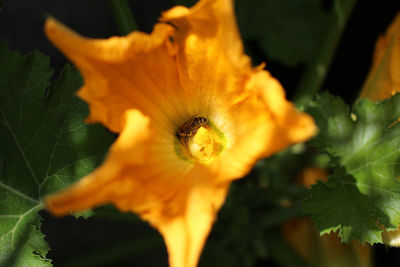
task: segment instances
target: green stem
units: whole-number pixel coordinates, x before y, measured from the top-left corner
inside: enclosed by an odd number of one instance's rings
[[[132,13],[129,5],[126,0],[108,0],[108,2],[112,10],[113,17],[118,29],[120,34],[122,35],[126,35],[133,31],[137,29],[137,26]]]
[[[306,104],[319,90],[325,77],[333,58],[335,51],[350,15],[357,1],[358,0],[335,0],[331,11],[325,35],[321,41],[321,47],[314,59],[307,67],[301,79],[293,99],[296,104],[300,106]]]

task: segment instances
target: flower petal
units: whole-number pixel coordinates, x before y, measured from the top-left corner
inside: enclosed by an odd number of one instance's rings
[[[192,8],[176,7],[164,13],[160,20],[175,25],[176,29],[173,35],[174,42],[177,46],[176,60],[182,91],[184,91],[187,99],[186,109],[194,115],[204,108],[213,114],[216,107],[229,103],[232,95],[241,91],[244,83],[248,76],[252,71],[250,60],[243,52],[243,45],[236,24],[232,0],[207,0],[200,1]]]
[[[111,130],[115,132],[121,132],[123,125],[122,119],[125,111],[132,108],[138,108],[146,115],[158,121],[166,127],[171,127],[170,121],[174,121],[178,117],[186,114],[181,107],[181,92],[174,59],[174,47],[169,38],[175,30],[172,26],[165,24],[157,24],[151,35],[139,32],[134,32],[125,37],[114,37],[104,40],[96,40],[83,37],[75,33],[54,19],[47,19],[45,29],[48,38],[74,62],[84,77],[84,85],[79,91],[78,95],[90,104],[90,122],[101,122]]]
[[[286,100],[285,93],[281,84],[266,71],[261,71],[252,76],[252,78],[249,82],[248,86],[259,92],[261,98],[263,99],[266,109],[268,109],[274,124],[274,130],[271,135],[266,148],[263,154],[264,157],[268,156],[292,144],[305,141],[316,134],[317,130],[312,117],[306,113],[297,111],[292,103]]]
[[[373,57],[373,61],[368,75],[360,95],[360,98],[367,98],[374,101],[383,100],[388,98],[395,93],[400,91],[400,13],[398,13],[391,25],[388,28],[384,36],[380,36],[376,43]]]
[[[178,43],[184,44],[184,53],[187,55],[181,55],[188,58],[192,62],[187,62],[188,67],[197,66],[201,63],[201,57],[206,58],[203,60],[208,60],[219,55],[213,53],[219,52],[220,57],[225,57],[230,60],[232,64],[238,67],[246,68],[250,67],[250,60],[243,52],[243,46],[238,29],[234,13],[233,1],[229,0],[207,0],[205,1],[199,1],[193,8],[189,9],[179,6],[171,9],[164,13],[160,20],[171,23],[179,29],[175,35]],[[197,53],[202,50],[201,56]],[[209,67],[213,67],[211,64]]]
[[[182,204],[181,213],[177,216],[171,217],[167,217],[154,221],[154,218],[147,218],[163,235],[167,246],[169,257],[170,267],[194,267],[196,266],[207,237],[215,220],[218,211],[225,200],[229,187],[229,182],[210,185],[210,179],[214,178],[210,172],[205,168],[199,166],[191,171],[186,178],[190,183],[188,183],[185,191],[185,186],[180,187],[179,196],[174,198],[172,206],[180,205],[178,203]]]
[[[74,211],[78,211],[90,208],[94,206],[106,203],[113,199],[118,198],[120,194],[124,198],[123,178],[117,178],[121,172],[120,165],[128,165],[133,166],[143,164],[148,154],[147,148],[151,135],[149,131],[149,120],[136,110],[130,110],[126,115],[126,130],[122,132],[115,144],[112,146],[110,154],[104,164],[92,173],[64,191],[52,195],[46,198],[45,202],[47,207],[53,214],[60,215],[64,215]]]
[[[229,120],[233,121],[231,138],[232,144],[214,165],[215,171],[224,173],[224,179],[232,179],[239,178],[248,173],[258,159],[268,156],[293,144],[304,141],[316,134],[317,129],[311,116],[305,113],[297,111],[292,103],[286,100],[283,88],[280,83],[267,72],[261,70],[251,75],[245,86],[245,91],[248,94],[242,94],[242,98],[238,97],[237,102],[233,104],[227,112],[231,116]]]

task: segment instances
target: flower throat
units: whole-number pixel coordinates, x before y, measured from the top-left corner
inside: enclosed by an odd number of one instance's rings
[[[199,115],[195,115],[185,122],[176,132],[176,136],[179,141],[177,152],[180,157],[186,160],[195,161],[205,164],[209,163],[222,151],[224,138],[222,132],[220,132],[210,120],[205,117]]]

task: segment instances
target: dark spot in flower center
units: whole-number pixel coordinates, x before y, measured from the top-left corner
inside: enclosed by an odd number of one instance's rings
[[[208,119],[199,115],[195,115],[184,123],[181,127],[179,127],[176,133],[176,136],[181,143],[182,144],[186,146],[190,140],[190,139],[194,137],[198,130],[202,127],[208,126]]]

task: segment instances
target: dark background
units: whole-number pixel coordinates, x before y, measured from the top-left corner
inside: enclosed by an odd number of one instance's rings
[[[117,222],[111,216],[112,208],[98,210],[98,216],[86,220],[82,218],[76,220],[72,218],[55,219],[46,213],[42,212],[44,219],[42,229],[51,248],[48,257],[52,259],[55,266],[72,266],[71,259],[82,259],[79,266],[100,266],[97,261],[103,262],[103,266],[167,266],[167,256],[161,237],[150,227],[133,216],[127,216]],[[84,36],[105,38],[119,33],[115,24],[107,1],[103,0],[70,1],[60,0],[6,0],[0,13],[0,38],[12,49],[26,54],[36,49],[51,57],[51,66],[59,71],[67,61],[47,40],[42,29],[46,14],[50,14]],[[355,100],[367,74],[370,64],[375,41],[384,31],[400,8],[398,1],[370,1],[360,0],[354,9],[340,43],[329,72],[323,84],[323,90],[327,90],[344,98],[346,102],[351,103]],[[268,58],[257,46],[244,40],[247,50],[251,52],[255,62],[268,62],[268,70],[282,82],[290,98],[292,91],[296,86],[305,66],[288,67]],[[157,0],[133,1],[129,2],[140,30],[150,32],[161,11],[173,7],[173,1]],[[400,266],[400,250],[391,249],[379,244],[374,250],[375,266]],[[269,261],[260,261],[257,266],[275,266]],[[102,257],[104,251],[108,251],[107,258]],[[327,7],[332,1],[325,1]],[[135,254],[129,253],[136,250]]]

